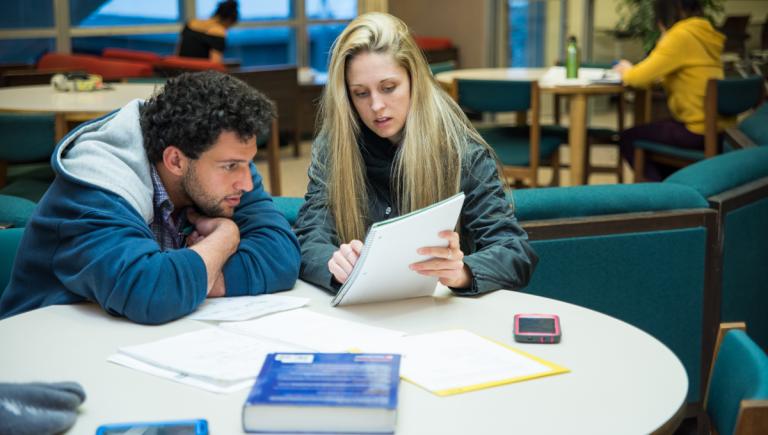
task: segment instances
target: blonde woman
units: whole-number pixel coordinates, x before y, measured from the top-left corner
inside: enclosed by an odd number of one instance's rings
[[[418,273],[435,277],[458,294],[471,295],[503,288],[516,289],[526,286],[538,259],[527,243],[527,235],[518,224],[508,203],[492,152],[459,108],[434,80],[423,57],[404,23],[390,14],[368,13],[352,21],[334,43],[320,114],[321,128],[313,147],[306,198],[294,228],[301,243],[302,255],[301,277],[334,293],[345,282],[360,254],[367,229],[374,223],[427,206],[461,191],[466,195],[458,232],[446,231],[439,235],[448,241],[448,247],[422,247],[419,253],[433,258],[409,266]]]

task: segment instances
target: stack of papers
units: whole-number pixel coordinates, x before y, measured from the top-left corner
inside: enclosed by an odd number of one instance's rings
[[[346,352],[359,349],[365,344],[376,343],[386,343],[403,336],[405,332],[371,326],[356,322],[341,319],[316,313],[307,309],[302,309],[280,313],[249,321],[241,322],[221,323],[220,327],[226,330],[255,337],[261,337],[305,347],[321,352]]]
[[[425,334],[407,335],[400,331],[371,326],[316,313],[306,309],[298,309],[240,322],[227,322],[211,327],[140,345],[122,347],[107,360],[138,370],[217,393],[228,393],[249,387],[259,372],[268,353],[279,352],[337,352],[360,351],[370,353],[390,353],[402,355],[401,375],[405,379],[437,395],[444,396],[545,376],[566,373],[568,369],[481,337],[464,330],[452,330]]]
[[[376,327],[323,315],[304,309],[287,311],[248,321],[220,323],[219,327],[211,327],[140,345],[119,347],[116,354],[109,357],[108,361],[138,370],[217,393],[228,393],[249,387],[260,370],[267,353],[279,352],[332,352],[336,351],[345,352],[356,349],[367,343],[381,345],[405,334],[402,332]]]
[[[298,346],[245,336],[214,327],[209,327],[204,329],[140,345],[121,347],[116,354],[109,357],[108,361],[217,393],[228,393],[249,387],[259,372],[266,355],[271,352],[304,352],[309,350]]]

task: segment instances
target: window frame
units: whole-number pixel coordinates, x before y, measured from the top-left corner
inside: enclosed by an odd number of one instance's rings
[[[180,22],[175,24],[131,25],[122,26],[92,27],[71,26],[70,17],[70,0],[51,0],[54,13],[54,27],[7,29],[0,29],[0,40],[15,39],[54,38],[57,53],[72,53],[72,38],[84,37],[152,34],[165,33],[180,33],[184,22],[196,17],[196,0],[179,0]],[[346,24],[352,19],[311,19],[306,16],[305,9],[305,0],[289,0],[295,13],[293,18],[285,20],[253,21],[239,21],[234,28],[243,29],[279,27],[288,27],[294,29],[296,40],[296,57],[295,62],[298,67],[309,67],[309,40],[308,27],[312,25],[325,24]],[[367,0],[357,0],[357,14],[362,14]]]

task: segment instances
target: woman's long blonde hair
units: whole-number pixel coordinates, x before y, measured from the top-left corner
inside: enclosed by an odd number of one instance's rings
[[[405,213],[424,207],[457,193],[460,188],[462,158],[468,139],[488,147],[458,106],[433,78],[426,61],[404,22],[395,17],[384,13],[366,13],[354,19],[334,42],[328,73],[328,79],[322,99],[319,113],[320,131],[318,136],[328,144],[328,199],[340,242],[346,243],[354,239],[363,240],[366,232],[368,204],[366,170],[357,140],[361,134],[360,121],[349,97],[346,82],[346,71],[348,64],[356,55],[366,52],[391,55],[408,73],[411,87],[410,106],[404,130],[403,140],[393,166],[393,186],[399,211]]]

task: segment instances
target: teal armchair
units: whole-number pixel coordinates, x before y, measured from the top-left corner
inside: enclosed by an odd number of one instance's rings
[[[0,229],[0,297],[8,284],[12,273],[17,250],[24,230],[21,228],[12,228],[8,229]]]
[[[709,272],[714,268],[710,247],[715,245],[715,212],[709,209],[706,201],[692,188],[660,183],[623,185],[600,185],[514,190],[510,196],[516,215],[527,232],[532,246],[539,256],[539,264],[529,284],[523,291],[583,306],[620,319],[641,329],[657,338],[674,352],[685,368],[689,379],[688,415],[699,415],[705,377],[709,367],[716,325],[711,304],[716,288]]]
[[[431,63],[429,65],[430,70],[434,76],[435,75],[444,72],[455,70],[457,66],[457,62],[454,60],[449,60],[447,61]]]
[[[726,323],[721,325],[716,346],[713,368],[709,382],[705,406],[712,426],[719,435],[755,435],[768,433],[768,356],[747,334],[745,323]]]
[[[288,221],[291,226],[295,223],[300,209],[305,202],[303,198],[295,197],[284,197],[276,196],[272,198],[276,208],[278,209]]]
[[[671,175],[663,184],[676,184],[691,187],[708,200],[710,207],[718,212],[717,229],[722,249],[717,253],[722,269],[720,275],[721,293],[717,294],[717,303],[720,322],[746,321],[750,328],[750,335],[764,349],[768,349],[768,254],[768,147],[757,147],[727,153],[689,166]]]
[[[729,151],[735,149],[740,149],[768,145],[768,103],[764,103],[740,122],[738,126],[727,128],[725,133],[724,150]]]
[[[34,202],[38,202],[55,176],[49,162],[56,143],[54,130],[55,120],[53,114],[24,114],[0,113],[0,194],[22,197]]]
[[[15,196],[0,194],[0,223],[10,224],[14,227],[24,227],[35,209],[36,205],[35,203],[27,199]]]

